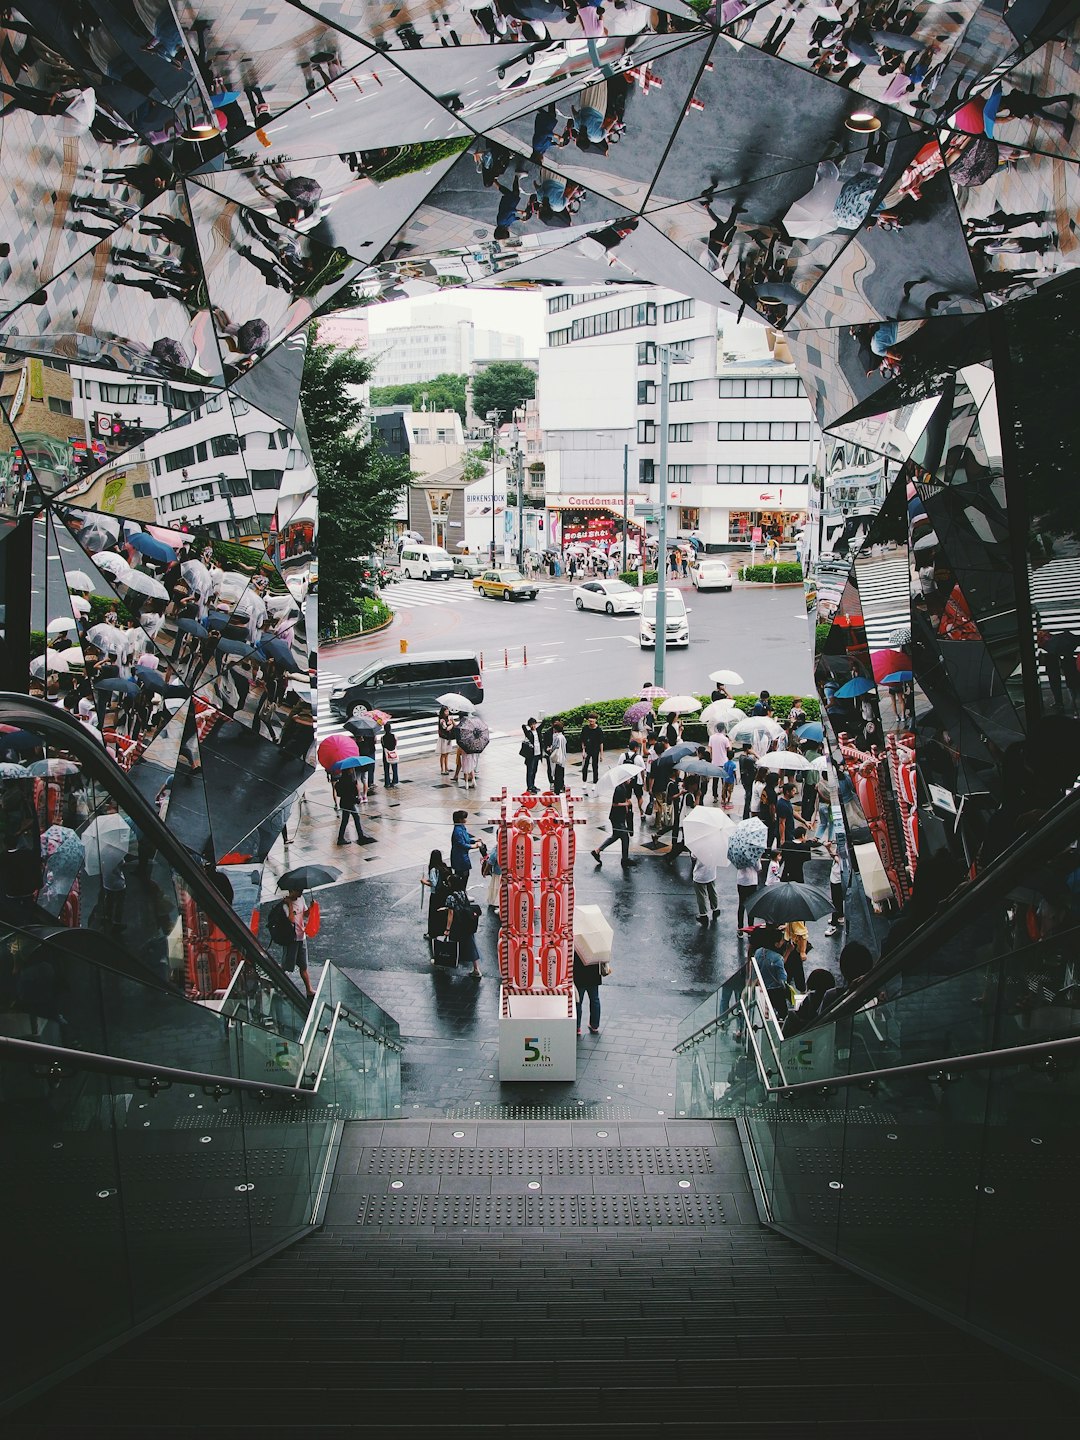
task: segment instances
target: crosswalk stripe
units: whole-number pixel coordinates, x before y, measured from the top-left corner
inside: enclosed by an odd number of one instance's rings
[[[393,726],[398,742],[399,759],[403,761],[434,753],[437,748],[437,718],[433,716],[409,720],[394,720]],[[342,733],[342,723],[329,707],[330,692],[344,682],[344,676],[321,668],[318,679],[318,707],[316,721],[316,737],[319,742],[329,734]],[[508,732],[491,731],[491,740],[505,738]]]

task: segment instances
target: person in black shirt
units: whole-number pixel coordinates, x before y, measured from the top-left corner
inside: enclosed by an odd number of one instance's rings
[[[802,884],[804,877],[804,866],[812,856],[812,847],[806,837],[807,833],[805,825],[798,825],[794,830],[793,837],[782,848],[780,852],[783,868],[783,880]]]
[[[632,781],[624,781],[615,787],[612,797],[609,818],[613,833],[603,844],[590,852],[598,867],[602,865],[601,851],[616,843],[620,843],[622,852],[621,861],[623,868],[628,868],[637,863],[629,859],[629,846],[630,838],[633,833],[633,805],[634,787]]]
[[[358,843],[364,843],[367,839],[361,823],[359,811],[359,789],[356,777],[356,769],[348,769],[340,772],[335,779],[334,786],[341,810],[341,819],[336,843],[341,846],[351,842],[345,837],[349,819],[354,822]]]
[[[738,758],[739,780],[744,792],[743,819],[749,819],[752,796],[752,791],[757,772],[757,762],[750,745],[745,743]]]
[[[583,784],[588,782],[588,774],[591,762],[594,782],[598,782],[598,764],[604,748],[604,732],[595,713],[587,717],[586,725],[582,728],[580,738],[582,757],[582,778]]]

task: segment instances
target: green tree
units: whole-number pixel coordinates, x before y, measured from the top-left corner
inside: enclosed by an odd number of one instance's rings
[[[410,405],[416,410],[426,403],[428,409],[456,411],[464,422],[466,414],[466,391],[467,375],[443,373],[427,381],[388,386],[373,386],[371,390],[371,405],[376,406]]]
[[[319,479],[320,521],[320,618],[323,624],[348,619],[357,607],[354,558],[380,546],[388,532],[396,504],[411,475],[405,460],[388,456],[376,440],[363,444],[362,434],[363,406],[346,388],[366,382],[372,366],[354,350],[319,343],[312,333],[306,356],[301,391],[301,405],[314,465]]]
[[[519,362],[496,362],[486,367],[473,381],[473,404],[475,413],[483,420],[492,409],[499,411],[504,422],[511,418],[513,411],[535,395],[536,377],[532,370]]]

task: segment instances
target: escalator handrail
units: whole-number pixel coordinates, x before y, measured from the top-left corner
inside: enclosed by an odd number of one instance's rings
[[[880,994],[881,987],[919,953],[936,942],[942,929],[954,930],[975,907],[984,903],[989,895],[1001,892],[1003,877],[1016,867],[1033,861],[1046,853],[1057,853],[1067,841],[1076,838],[1080,824],[1080,789],[1067,795],[1050,809],[1034,829],[1027,831],[991,861],[973,880],[966,882],[945,899],[931,917],[879,961],[874,967],[800,1034],[805,1034],[853,1015]]]
[[[831,1077],[774,1086],[770,1084],[760,1064],[759,1071],[770,1094],[786,1098],[799,1094],[819,1093],[841,1087],[871,1085],[881,1080],[936,1074],[951,1074],[973,1069],[988,1069],[1035,1062],[1052,1058],[1060,1052],[1080,1049],[1080,1036],[1071,1036],[1033,1044],[907,1064],[884,1069],[841,1074]]]
[[[293,1086],[193,1071],[68,1048],[16,1037],[0,1036],[0,1059],[7,1055],[16,1059],[31,1060],[135,1078],[173,1083],[195,1084],[227,1090],[242,1090],[257,1094],[272,1093],[286,1098],[315,1092],[296,1090]]]
[[[48,737],[62,733],[56,742],[76,753],[89,774],[101,780],[110,795],[117,800],[155,844],[200,907],[248,959],[253,959],[297,1007],[306,1012],[307,1002],[302,990],[269,954],[195,862],[187,849],[182,845],[128,777],[78,720],[49,702],[11,692],[0,692],[0,719]]]

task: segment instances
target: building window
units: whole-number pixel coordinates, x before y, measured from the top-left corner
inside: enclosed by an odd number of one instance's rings
[[[700,507],[690,507],[680,507],[679,516],[680,514],[679,525],[680,530],[687,530],[694,531],[700,529]]]
[[[637,361],[638,365],[651,365],[655,364],[657,359],[656,350],[656,344],[653,342],[639,342],[637,346]]]
[[[149,483],[143,482],[137,482],[132,485],[132,492],[134,497],[139,498],[148,498],[151,494],[151,487]]]
[[[795,378],[783,378],[769,379],[763,378],[735,379],[721,378],[718,382],[718,395],[720,399],[737,398],[792,398],[805,396],[805,392],[801,381]]]
[[[207,446],[205,442],[200,442],[194,446],[189,446],[173,452],[168,452],[164,457],[165,468],[170,471],[181,470],[198,462],[207,460]]]
[[[71,402],[58,397],[50,396],[48,399],[48,407],[51,412],[66,416],[73,416],[73,410]]]
[[[672,342],[669,347],[671,354],[685,357],[687,359],[692,359],[694,354],[694,340],[682,340],[684,341]]]
[[[246,478],[226,478],[223,487],[227,494],[234,497],[245,496],[251,494],[251,486],[249,482]]]
[[[656,438],[656,427],[654,421],[650,420],[639,420],[637,423],[637,441],[641,444],[650,444],[655,442]]]
[[[778,465],[754,464],[752,465],[718,465],[716,478],[717,484],[745,484],[778,485],[801,483],[805,480],[805,472],[800,478],[799,467],[792,465]]]
[[[250,474],[251,485],[253,490],[278,490],[284,477],[281,471],[262,469],[251,469]]]
[[[638,405],[655,403],[656,397],[656,387],[654,382],[650,381],[637,381],[637,401]]]
[[[215,458],[237,455],[240,451],[240,444],[238,438],[232,434],[211,436],[211,452]]]
[[[638,478],[640,484],[653,484],[655,477],[655,465],[653,459],[639,459],[638,464]]]
[[[811,422],[781,421],[766,422],[764,421],[740,422],[717,422],[717,440],[722,441],[800,441],[809,440],[811,435]]]
[[[669,401],[674,402],[691,400],[693,396],[693,382],[688,380],[683,382],[674,382],[669,384]]]
[[[685,299],[663,306],[663,318],[665,322],[669,322],[693,318],[694,312],[694,301],[690,299]]]
[[[688,484],[693,483],[693,472],[695,467],[688,465],[669,465],[667,471],[669,483]]]
[[[681,423],[679,424],[669,424],[668,429],[668,443],[688,443],[692,441],[694,425],[690,423]]]

